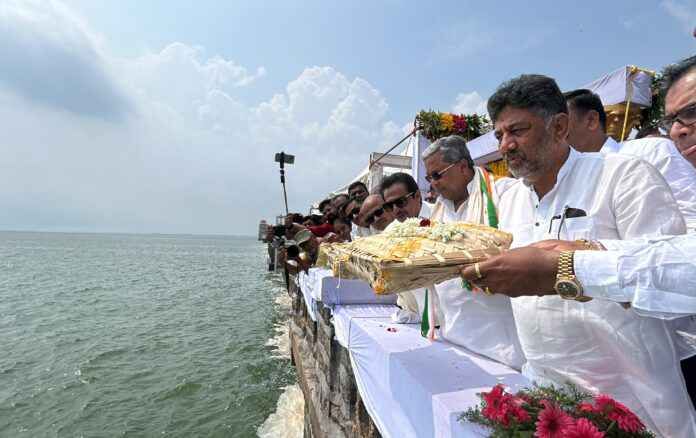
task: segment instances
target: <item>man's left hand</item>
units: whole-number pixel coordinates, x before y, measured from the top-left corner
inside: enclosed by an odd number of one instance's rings
[[[559,251],[528,247],[514,249],[479,263],[480,279],[473,264],[460,269],[463,278],[483,290],[487,287],[490,292],[503,294],[511,297],[548,295],[555,294],[554,288],[558,264]]]

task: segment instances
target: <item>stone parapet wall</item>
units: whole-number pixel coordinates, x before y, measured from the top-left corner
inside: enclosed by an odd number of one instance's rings
[[[336,341],[334,327],[331,323],[330,311],[323,307],[319,309],[316,322],[312,320],[308,313],[303,296],[295,284],[294,278],[287,282],[292,302],[292,313],[289,332],[293,363],[296,367],[299,383],[304,395],[305,403],[305,423],[304,434],[305,438],[332,438],[336,437],[359,438],[374,438],[381,436],[367,412],[357,390],[348,351]]]

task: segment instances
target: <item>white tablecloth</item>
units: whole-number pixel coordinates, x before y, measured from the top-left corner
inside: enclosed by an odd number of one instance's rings
[[[394,306],[338,306],[333,310],[337,339],[349,349],[357,386],[367,409],[383,437],[477,437],[486,436],[486,431],[472,424],[459,422],[457,419],[462,412],[480,402],[477,393],[489,389],[497,383],[503,383],[514,391],[530,383],[514,370],[443,341],[430,342],[420,336],[420,326],[413,324],[392,324],[388,315],[394,310]]]
[[[307,272],[301,271],[297,276],[297,283],[302,292],[311,320],[316,321],[318,306],[323,305],[329,306],[347,304],[396,304],[396,295],[377,295],[372,289],[368,283],[360,280],[350,280],[333,277],[332,271],[324,268],[310,268]]]

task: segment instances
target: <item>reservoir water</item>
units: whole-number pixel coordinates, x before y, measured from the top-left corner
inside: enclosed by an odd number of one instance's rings
[[[263,245],[251,238],[184,236],[0,232],[0,437],[192,437],[301,436],[302,414],[301,398],[289,360],[284,323],[288,316],[287,295],[280,277],[265,273]]]

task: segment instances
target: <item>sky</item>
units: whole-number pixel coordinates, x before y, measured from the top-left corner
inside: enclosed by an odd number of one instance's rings
[[[169,233],[253,235],[260,219],[272,219],[283,211],[282,194],[274,153],[282,150],[296,155],[296,163],[287,170],[289,209],[306,213],[309,204],[347,182],[368,164],[369,152],[382,151],[402,137],[419,109],[485,113],[485,101],[502,81],[523,73],[542,73],[556,78],[562,89],[575,89],[625,64],[656,70],[696,52],[696,0],[584,2],[505,2],[441,1],[271,1],[95,0],[0,0],[0,229],[81,232]]]

